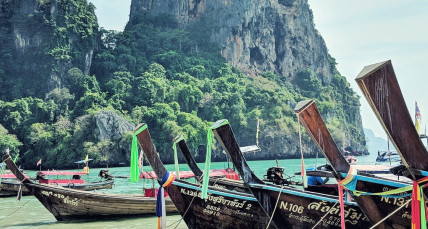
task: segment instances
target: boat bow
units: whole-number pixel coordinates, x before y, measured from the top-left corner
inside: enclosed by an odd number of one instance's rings
[[[408,167],[423,170],[428,170],[428,153],[421,140],[415,128],[408,110],[393,68],[391,61],[390,60],[364,67],[355,80],[362,91],[372,109],[400,155],[404,164]]]

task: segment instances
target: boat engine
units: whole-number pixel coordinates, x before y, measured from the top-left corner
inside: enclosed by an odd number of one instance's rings
[[[99,175],[100,177],[108,180],[112,180],[113,178],[114,177],[109,174],[109,170],[100,170]]]
[[[266,178],[263,181],[271,182],[278,185],[289,185],[290,183],[290,181],[284,178],[283,179],[284,168],[280,167],[271,167],[267,170],[267,174],[263,176]]]

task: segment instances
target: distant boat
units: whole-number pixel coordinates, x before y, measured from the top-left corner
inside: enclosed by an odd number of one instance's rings
[[[22,195],[29,195],[31,194],[29,190],[16,179],[15,175],[10,172],[11,171],[6,171],[4,174],[0,175],[0,181],[1,179],[0,188],[0,197],[5,197],[16,196],[18,193],[21,188],[21,190]],[[24,176],[28,177],[27,175]]]
[[[345,159],[348,163],[353,165],[357,163],[358,161],[358,160],[354,155],[354,154],[350,152],[345,150],[343,153],[343,155]]]
[[[385,151],[378,151],[378,155],[376,159],[376,162],[401,162],[401,158],[399,154],[395,151],[389,151],[391,152]]]
[[[114,182],[114,180],[110,178],[105,180],[101,180],[92,182],[87,182],[83,179],[81,179],[81,175],[86,175],[88,174],[83,172],[61,171],[41,171],[37,173],[35,181],[36,180],[38,183],[58,186],[66,188],[69,188],[87,191],[101,189],[112,189]],[[0,189],[0,197],[16,196],[21,189],[21,195],[31,195],[30,191],[25,187],[27,186],[21,184],[18,179],[16,179],[15,175],[10,172],[7,172],[0,176],[1,180]],[[108,174],[102,174],[106,177],[108,177]],[[29,176],[25,175],[27,178]]]
[[[352,155],[349,155],[345,157],[346,161],[350,164],[356,164],[358,161],[359,160]]]
[[[86,191],[100,189],[111,189],[115,181],[112,179],[103,180],[91,182],[87,182],[80,177],[88,174],[84,172],[62,171],[41,171],[36,174],[36,179],[40,184],[44,184],[60,186],[65,188],[69,188],[82,190]]]

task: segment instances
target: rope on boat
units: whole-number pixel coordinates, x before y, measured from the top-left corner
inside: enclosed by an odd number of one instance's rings
[[[176,222],[177,224],[174,229],[178,227],[178,226],[185,216],[190,208],[190,207],[192,204],[196,196],[193,196],[193,197],[191,201],[183,215],[180,219],[173,223],[167,226],[168,227],[169,227],[175,224]],[[203,176],[199,177],[198,181],[199,181],[203,178],[201,177]],[[201,188],[202,186],[202,184],[201,184],[197,187]]]
[[[191,201],[185,212],[181,218],[175,222],[167,226],[168,227],[169,227],[175,224],[176,222],[177,224],[174,228],[174,229],[178,227],[178,226],[181,222],[187,213],[190,208],[190,207],[192,204],[195,198],[195,196],[194,196]],[[198,186],[200,187],[203,185]]]
[[[185,216],[190,208],[190,207],[192,204],[196,196],[193,196],[193,197],[185,212],[181,218],[173,223],[172,223],[166,227],[169,227],[177,223],[177,224],[174,229],[178,227],[178,226]],[[201,176],[200,176],[197,182],[201,183],[199,182],[201,181],[203,177]],[[217,182],[220,178],[217,178],[214,183],[215,185]],[[199,187],[200,189],[202,186],[202,184],[200,184]]]
[[[12,215],[22,208],[23,207],[31,200],[35,197],[33,195],[29,200],[20,207],[18,208],[14,211],[8,215],[7,215],[0,219],[1,220],[2,220]]]
[[[375,224],[371,227],[369,228],[371,229],[375,228],[377,226],[393,215],[397,212],[402,208],[408,204],[412,199],[411,197],[407,202],[392,212],[384,218]]]
[[[301,127],[300,123],[298,122],[299,124],[298,128],[299,134],[299,145],[301,156],[301,173],[303,185],[304,188],[307,188],[308,184],[308,180],[306,175],[306,171],[304,163],[304,159],[302,145]],[[297,115],[298,120],[299,122],[300,121],[300,117],[301,116]]]
[[[330,212],[339,202],[339,200],[332,206],[334,207],[330,208],[330,210],[326,212],[327,213],[320,218],[320,220],[311,228],[314,229],[316,226],[317,228],[317,225],[321,223],[323,220]]]
[[[278,197],[276,202],[275,207],[273,211],[269,221],[266,227],[266,229],[269,228],[270,225],[274,215],[277,208],[280,197],[281,194],[284,187],[285,186],[282,186],[279,192]]]

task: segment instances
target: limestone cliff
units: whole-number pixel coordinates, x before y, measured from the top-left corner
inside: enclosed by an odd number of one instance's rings
[[[3,69],[5,75],[1,79],[8,88],[9,93],[12,93],[11,97],[34,96],[43,98],[46,93],[56,88],[63,88],[63,78],[69,69],[77,67],[87,74],[89,73],[93,52],[95,45],[96,32],[98,28],[93,6],[86,1],[40,0],[18,0],[14,1],[0,0],[0,40],[4,44],[2,54],[7,53],[7,56],[1,56],[0,59],[8,59],[13,65],[6,65],[0,66],[0,73]],[[41,89],[34,92],[33,87]],[[16,88],[16,91],[9,88]],[[3,96],[8,98],[8,94]]]
[[[171,15],[178,21],[178,25],[182,28],[187,28],[196,25],[208,32],[210,41],[219,45],[221,54],[231,65],[238,68],[249,76],[259,75],[268,72],[274,72],[282,82],[287,81],[295,84],[300,92],[306,89],[295,83],[305,69],[315,73],[315,79],[320,81],[319,86],[327,87],[332,86],[330,90],[336,90],[330,98],[341,106],[334,109],[324,109],[323,115],[328,123],[332,123],[336,116],[345,121],[342,128],[334,130],[332,134],[340,147],[351,147],[353,151],[366,152],[364,137],[358,99],[343,76],[339,76],[323,39],[316,29],[313,20],[313,16],[307,0],[162,0],[132,0],[130,15],[130,24],[134,20],[138,21],[139,14],[147,13],[154,16]],[[289,157],[294,157],[299,154],[297,129],[290,126],[287,133],[275,126],[265,126],[264,133],[260,135],[260,143],[264,153],[248,157],[261,158],[259,157],[272,158],[273,154]],[[255,144],[247,138],[254,134],[245,132],[237,135],[238,140],[243,144]],[[316,152],[316,147],[307,136],[304,140],[308,152]],[[307,88],[307,93],[302,93],[306,98],[317,98],[316,88]],[[292,110],[295,104],[287,104]],[[340,86],[333,86],[339,81]]]
[[[273,72],[281,77],[292,79],[302,68],[311,68],[325,83],[330,80],[331,70],[328,59],[328,52],[324,41],[315,28],[313,21],[313,16],[306,0],[180,0],[132,0],[130,18],[131,22],[139,13],[148,12],[153,15],[166,14],[172,14],[178,21],[181,26],[186,26],[192,23],[206,22],[211,32],[210,40],[220,45],[222,54],[230,64],[247,73],[254,74],[269,72]]]

